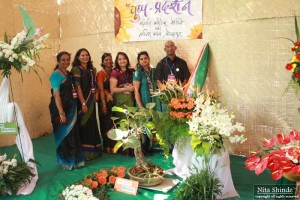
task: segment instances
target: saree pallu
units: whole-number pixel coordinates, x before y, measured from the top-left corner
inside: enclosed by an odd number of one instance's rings
[[[96,115],[94,95],[91,91],[91,80],[94,79],[95,81],[94,73],[90,73],[89,69],[85,70],[80,67],[73,67],[72,69],[73,77],[75,81],[75,85],[80,85],[88,110],[85,114],[81,111],[82,107],[81,103],[78,99],[77,103],[78,115],[78,120],[80,136],[81,141],[82,145],[82,149],[86,160],[91,160],[101,156],[102,155],[101,136],[99,132],[97,124]]]
[[[60,85],[60,95],[62,103],[63,108],[68,122],[67,124],[60,124],[58,120],[59,118],[59,112],[57,108],[53,94],[51,90],[52,95],[49,107],[51,116],[51,122],[52,122],[55,139],[55,143],[57,159],[58,164],[64,169],[71,170],[75,168],[82,167],[85,165],[84,161],[84,157],[82,151],[80,139],[79,132],[77,124],[77,111],[76,100],[73,99],[71,91],[72,87],[71,83],[71,79],[67,78],[65,82]]]

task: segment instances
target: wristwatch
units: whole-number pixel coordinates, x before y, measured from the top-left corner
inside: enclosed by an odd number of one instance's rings
[[[83,104],[82,102],[82,106],[85,106],[86,105],[85,101]]]

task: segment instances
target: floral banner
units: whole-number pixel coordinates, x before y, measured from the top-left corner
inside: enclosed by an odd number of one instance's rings
[[[164,40],[191,39],[202,39],[202,0],[124,0],[114,0],[114,10],[115,32],[115,38],[118,42],[137,41]]]

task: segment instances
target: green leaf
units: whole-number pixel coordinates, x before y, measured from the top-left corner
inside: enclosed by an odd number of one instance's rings
[[[110,119],[114,121],[120,119],[117,117],[110,117],[112,118]]]
[[[155,103],[147,103],[145,107],[150,110],[154,108],[155,107]]]
[[[127,110],[131,113],[135,113],[138,109],[138,107],[127,107]]]
[[[152,142],[153,136],[152,131],[147,128],[145,130],[148,137]]]
[[[114,106],[113,108],[112,106],[112,111],[115,112],[119,112],[124,113],[125,110],[123,108]]]
[[[140,140],[136,137],[132,135],[127,138],[127,142],[124,144],[130,148],[136,148],[141,146],[141,144]]]
[[[285,39],[291,41],[293,44],[294,46],[294,41],[292,39],[284,37],[277,37],[274,39]]]
[[[115,140],[117,137],[117,133],[116,129],[114,129],[110,130],[107,134],[107,137],[110,139]]]
[[[295,17],[294,15],[295,24],[295,28],[296,36],[297,41],[300,41],[299,32],[297,21],[296,15]]]
[[[202,142],[198,136],[193,135],[190,143],[192,147],[193,150],[195,150],[197,146],[198,145],[202,143]]]
[[[115,154],[124,143],[122,141],[118,141],[115,145],[113,149],[113,150]]]
[[[26,40],[30,40],[34,38],[35,32],[35,30],[34,23],[30,15],[25,11],[23,7],[19,6],[20,11],[22,15],[23,23],[25,28],[28,33]]]
[[[4,38],[4,42],[6,43],[10,42],[8,40],[8,36],[6,32],[5,31]]]

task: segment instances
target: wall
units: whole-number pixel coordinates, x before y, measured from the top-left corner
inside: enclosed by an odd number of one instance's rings
[[[287,133],[291,128],[299,128],[299,115],[297,111],[298,101],[292,90],[282,95],[290,77],[290,73],[283,68],[292,55],[289,51],[290,42],[276,37],[286,37],[295,39],[293,15],[300,15],[300,4],[295,0],[263,0],[259,1],[251,0],[203,0],[203,40],[187,40],[175,41],[178,48],[177,54],[188,62],[189,68],[193,68],[202,45],[206,42],[210,43],[211,57],[209,76],[207,82],[208,88],[212,89],[217,92],[221,100],[230,110],[235,112],[237,121],[241,122],[245,125],[248,141],[241,146],[233,145],[229,147],[233,153],[246,154],[251,150],[255,150],[264,138],[272,137],[279,132]],[[42,73],[43,82],[42,86],[33,74],[26,76],[23,85],[17,76],[15,81],[20,87],[15,98],[23,110],[28,128],[32,137],[35,137],[51,130],[48,114],[49,92],[50,87],[48,81],[54,62],[54,56],[57,49],[71,51],[73,56],[79,48],[86,47],[90,52],[95,65],[99,70],[100,57],[103,52],[111,52],[114,57],[119,50],[128,53],[132,65],[136,64],[136,56],[138,51],[147,50],[151,58],[151,63],[155,66],[165,53],[163,52],[164,41],[117,43],[114,40],[113,7],[113,0],[62,0],[62,4],[58,7],[54,1],[11,1],[11,3],[0,4],[0,11],[4,10],[5,16],[9,18],[11,22],[4,22],[0,19],[0,33],[4,26],[14,34],[21,28],[20,16],[15,6],[19,3],[27,5],[27,9],[37,24],[44,27],[45,32],[53,32],[50,42],[52,49],[42,55],[42,59],[46,61],[42,66],[46,66],[46,73]],[[39,92],[36,99],[36,92],[31,92],[33,86]],[[62,31],[61,40],[59,34],[59,26]],[[9,9],[13,11],[13,20],[10,14]],[[17,24],[11,28],[10,23]],[[57,11],[61,14],[58,18]]]

